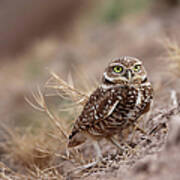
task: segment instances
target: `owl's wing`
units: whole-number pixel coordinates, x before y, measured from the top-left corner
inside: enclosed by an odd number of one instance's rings
[[[122,94],[123,95],[121,88],[116,89],[112,89],[104,91],[103,90],[102,88],[99,88],[95,90],[90,97],[89,100],[84,107],[84,108],[81,114],[76,121],[73,128],[71,133],[69,137],[69,140],[68,147],[72,147],[77,145],[80,144],[85,141],[85,138],[81,133],[82,130],[86,130],[85,131],[90,128],[98,122],[105,119],[106,118],[111,115],[118,104],[119,103],[122,101],[123,102]]]
[[[85,129],[89,127],[91,127],[91,125],[106,118],[111,115],[114,110],[119,103],[123,101],[123,97],[121,92],[122,92],[121,88],[116,89],[112,89],[105,91],[104,92],[102,88],[98,88],[90,97],[81,114],[76,122],[79,128],[81,129]],[[120,93],[121,95],[121,96],[119,95]]]
[[[148,120],[150,116],[153,104],[153,89],[151,83],[148,84],[150,85],[142,86],[145,99],[144,97],[143,102],[142,104],[145,106],[141,107],[143,109],[142,114],[146,115],[145,116],[145,119]]]

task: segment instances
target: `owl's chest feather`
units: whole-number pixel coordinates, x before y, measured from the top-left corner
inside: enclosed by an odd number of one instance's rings
[[[121,129],[126,128],[128,125],[133,123],[144,113],[147,106],[150,102],[152,98],[152,92],[151,87],[138,87],[138,88],[126,86],[127,87],[118,87],[106,90],[100,88],[95,91],[91,96],[89,100],[85,106],[75,125],[75,129],[78,129],[92,131],[91,134],[97,132],[100,134],[106,130],[107,135],[112,132],[112,129],[118,131]]]
[[[143,114],[144,110],[150,102],[152,98],[152,93],[148,87],[141,87],[137,88],[133,87],[126,88],[124,95],[122,92],[122,100],[120,101],[119,102],[111,116],[111,118],[114,118],[119,121],[132,120],[134,121],[135,120],[140,116]]]

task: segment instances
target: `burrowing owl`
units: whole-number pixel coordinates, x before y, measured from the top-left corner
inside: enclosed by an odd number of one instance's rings
[[[110,62],[108,66],[105,70],[103,75],[102,82],[98,88],[93,92],[85,106],[82,112],[76,121],[69,139],[68,147],[74,147],[83,143],[84,143],[87,138],[91,138],[93,141],[99,157],[101,156],[101,151],[97,142],[103,138],[105,138],[120,148],[120,145],[114,137],[114,135],[121,133],[125,129],[131,126],[135,126],[139,118],[150,110],[150,106],[153,98],[153,89],[151,84],[147,78],[147,74],[142,63],[139,59],[132,57],[125,56],[114,60]]]

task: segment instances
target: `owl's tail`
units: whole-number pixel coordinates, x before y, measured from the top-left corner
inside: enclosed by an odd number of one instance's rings
[[[85,136],[83,133],[77,130],[73,130],[71,135],[69,137],[68,148],[71,148],[79,145],[85,142],[87,138]]]

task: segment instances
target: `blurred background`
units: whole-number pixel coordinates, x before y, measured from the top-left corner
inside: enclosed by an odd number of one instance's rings
[[[110,59],[125,55],[138,57],[143,61],[156,91],[156,98],[163,100],[168,96],[167,93],[171,88],[179,88],[177,81],[169,69],[169,62],[167,58],[166,43],[167,38],[180,43],[180,0],[174,0],[101,0],[97,1],[89,0],[71,0],[65,1],[59,0],[47,1],[43,0],[35,1],[31,0],[27,1],[21,0],[1,0],[0,3],[0,95],[0,119],[2,124],[5,124],[14,129],[19,129],[22,134],[28,131],[40,128],[45,121],[46,117],[36,112],[25,102],[24,97],[29,95],[31,91],[38,85],[43,85],[49,76],[49,71],[54,71],[67,82],[70,73],[73,78],[75,87],[85,90],[81,80],[78,74],[85,73],[82,75],[92,83],[95,78],[98,82],[101,78],[101,74]]]

